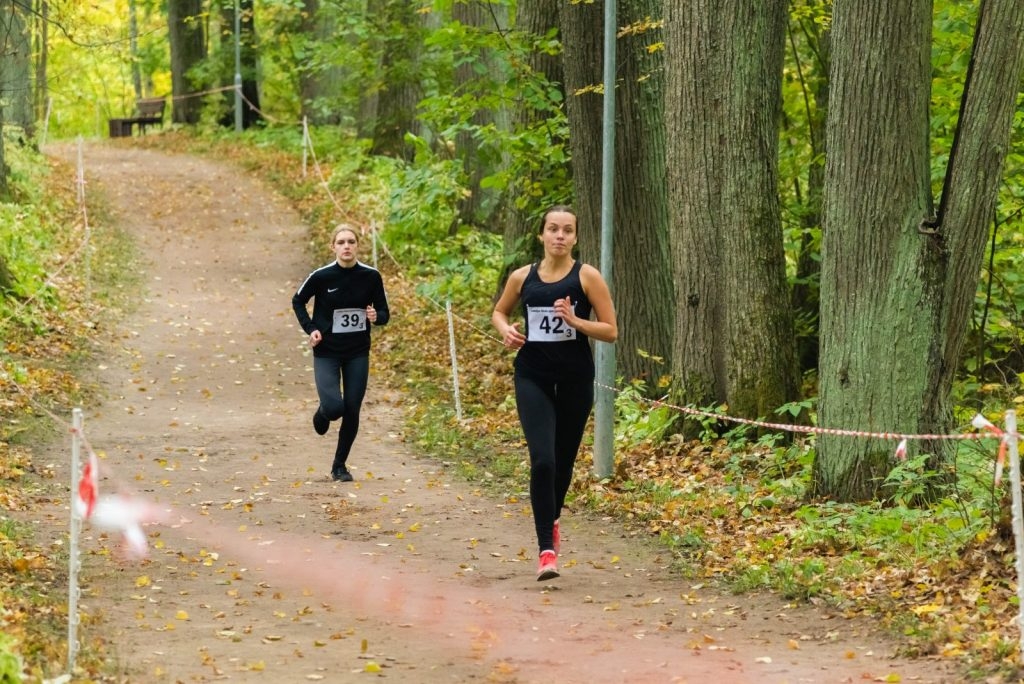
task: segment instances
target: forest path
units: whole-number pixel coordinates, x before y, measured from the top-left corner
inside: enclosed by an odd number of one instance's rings
[[[96,369],[105,394],[102,405],[86,408],[85,429],[93,448],[103,456],[103,490],[124,489],[145,496],[168,512],[164,523],[147,527],[153,549],[143,563],[119,560],[115,542],[84,525],[83,605],[104,621],[81,625],[83,641],[102,633],[110,643],[121,679],[132,682],[354,682],[380,676],[399,682],[673,682],[766,683],[891,681],[958,682],[938,661],[891,659],[893,643],[863,620],[848,620],[824,608],[786,605],[777,596],[727,596],[668,571],[669,557],[626,535],[615,523],[571,514],[563,516],[562,578],[546,584],[536,582],[534,541],[528,503],[495,500],[405,446],[398,397],[373,376],[350,466],[357,481],[337,484],[327,476],[335,439],[315,435],[309,421],[316,402],[309,357],[291,311],[290,296],[311,268],[305,256],[309,230],[289,205],[264,183],[216,160],[136,149],[129,140],[88,144],[83,155],[88,194],[104,193],[117,223],[136,238],[143,259],[139,308],[122,321],[118,340]],[[403,335],[402,311],[393,311],[392,323],[374,335]],[[53,536],[66,530],[66,517],[53,515]],[[65,446],[57,444],[51,462],[67,464]],[[53,147],[49,153],[75,160],[72,148]],[[68,481],[67,465],[59,465],[57,481]]]

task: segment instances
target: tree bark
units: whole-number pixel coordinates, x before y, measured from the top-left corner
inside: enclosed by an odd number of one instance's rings
[[[318,47],[336,38],[339,23],[332,7],[325,8],[319,0],[304,0],[300,29],[306,40],[305,59],[297,64],[301,113],[313,125],[339,125],[343,119],[343,113],[337,106],[338,96],[344,89],[344,66],[333,64],[324,64],[320,58],[311,59]]]
[[[932,212],[928,107],[930,93],[931,3],[926,0],[871,5],[839,0],[834,5],[832,103],[829,114],[822,272],[822,321],[820,420],[823,425],[848,429],[934,434],[950,430],[952,381],[959,359],[1009,139],[1015,99],[1024,62],[1024,7],[1014,0],[985,0],[981,6],[962,108],[938,213]],[[893,445],[877,440],[841,438],[822,436],[814,466],[814,493],[839,500],[860,500],[878,496],[882,480],[890,468]],[[931,457],[930,467],[938,468],[950,457],[949,441],[936,440],[919,447]]]
[[[618,24],[631,29],[620,33],[617,48],[617,65],[614,209],[614,254],[613,284],[621,336],[616,344],[617,374],[627,379],[643,379],[651,396],[665,394],[664,383],[671,375],[672,332],[675,303],[668,233],[668,189],[666,180],[664,111],[665,77],[664,51],[655,48],[664,42],[664,32],[653,21],[663,18],[663,0],[619,0]]]
[[[172,89],[172,119],[175,123],[192,124],[199,123],[201,104],[199,97],[191,97],[195,90],[188,72],[205,58],[206,54],[203,25],[203,0],[168,0],[167,4],[171,63]]]
[[[463,130],[456,134],[455,151],[461,161],[466,178],[466,193],[459,203],[456,222],[452,226],[453,232],[459,223],[466,225],[488,227],[498,199],[495,193],[487,190],[481,186],[482,180],[496,170],[494,159],[500,159],[499,151],[483,148],[473,130]],[[489,74],[491,79],[497,80],[508,76],[507,70],[500,59],[489,49],[473,51],[472,59],[462,59],[455,70],[455,89],[459,94],[472,88],[478,70]],[[507,17],[501,14],[505,10],[497,6],[485,7],[478,3],[457,2],[452,7],[452,19],[467,27],[469,31],[483,32],[488,30],[495,31],[507,29]],[[478,108],[469,121],[474,129],[490,126],[507,130],[508,118],[504,112],[491,109]]]
[[[616,346],[617,373],[628,380],[643,379],[653,394],[659,379],[669,374],[673,309],[673,293],[668,250],[668,199],[665,179],[664,72],[662,52],[647,49],[658,42],[661,33],[653,23],[637,28],[652,17],[661,17],[662,0],[630,0],[619,3],[618,24],[634,27],[617,40],[614,202],[613,207],[613,258],[611,282],[621,334]],[[601,268],[601,226],[604,48],[604,9],[602,3],[578,4],[563,3],[560,7],[576,208],[579,212],[580,256],[585,261]]]
[[[18,126],[23,130],[22,140],[26,141],[34,135],[35,123],[31,84],[31,40],[24,14],[27,10],[9,0],[4,0],[0,5],[0,48],[2,52],[0,59],[0,95],[4,99],[0,105],[4,110],[4,119],[6,123]]]
[[[416,107],[421,95],[416,67],[422,40],[422,26],[414,5],[404,0],[392,0],[384,5],[384,24],[387,28],[383,34],[384,46],[381,70],[384,77],[382,89],[377,93],[376,115],[370,154],[399,158],[411,161],[414,151],[405,141],[405,134],[418,132],[415,114]]]
[[[778,121],[787,4],[781,0],[759,3],[731,0],[723,3],[698,2],[668,3],[666,28],[667,74],[666,129],[671,132],[666,150],[669,191],[670,244],[676,279],[676,317],[672,362],[680,401],[701,406],[726,402],[731,414],[749,418],[774,415],[774,410],[797,397],[798,380],[787,288],[777,187]]]
[[[534,131],[547,131],[550,147],[564,147],[568,141],[551,134],[547,123],[553,109],[557,109],[558,103],[544,98],[544,94],[562,87],[563,76],[561,56],[535,48],[536,42],[558,27],[558,0],[536,0],[517,3],[515,25],[519,38],[527,47],[516,76],[524,94],[512,114],[512,129],[524,139],[534,137],[529,134]],[[521,166],[527,170],[515,179],[505,202],[506,216],[502,222],[503,238],[504,267],[497,283],[495,298],[500,295],[509,274],[520,265],[538,260],[542,255],[542,249],[537,237],[540,231],[538,214],[548,207],[536,206],[535,197],[538,188],[545,185],[552,177],[568,170],[558,167],[551,169],[550,163],[543,163],[528,151],[521,153]],[[545,102],[546,108],[538,107],[537,102]]]

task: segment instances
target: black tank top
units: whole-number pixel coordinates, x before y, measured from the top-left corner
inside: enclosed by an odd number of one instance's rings
[[[532,264],[520,291],[527,341],[517,354],[514,365],[517,371],[547,379],[555,378],[594,379],[594,363],[589,338],[581,332],[571,328],[553,314],[552,308],[556,299],[561,299],[568,296],[573,304],[577,318],[590,319],[592,306],[583,289],[580,277],[581,262],[576,261],[567,275],[555,283],[546,283],[539,278],[537,264]]]

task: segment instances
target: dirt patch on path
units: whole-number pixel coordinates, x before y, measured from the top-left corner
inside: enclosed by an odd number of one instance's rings
[[[148,527],[152,554],[141,564],[117,560],[116,542],[84,526],[83,605],[104,622],[83,625],[87,639],[101,631],[108,639],[122,680],[134,682],[354,682],[380,677],[402,682],[859,682],[898,674],[901,681],[958,682],[939,662],[890,659],[893,645],[867,626],[808,606],[787,606],[773,597],[725,596],[669,573],[667,556],[627,536],[612,521],[563,516],[563,577],[548,584],[536,583],[532,523],[526,501],[498,501],[447,473],[444,464],[413,454],[402,437],[398,401],[372,374],[361,430],[349,462],[357,482],[339,485],[328,478],[334,436],[318,437],[309,424],[315,401],[310,360],[290,309],[290,295],[311,268],[304,255],[309,229],[272,189],[219,162],[97,143],[83,151],[89,193],[104,192],[118,222],[139,242],[146,291],[97,371],[107,396],[100,407],[86,407],[86,432],[108,475],[100,486],[143,494],[167,512],[166,523]],[[69,479],[66,452],[58,445],[51,456],[60,482]],[[401,310],[377,335],[403,335]],[[65,515],[48,516],[55,539],[67,528]],[[51,151],[73,159],[70,149]]]

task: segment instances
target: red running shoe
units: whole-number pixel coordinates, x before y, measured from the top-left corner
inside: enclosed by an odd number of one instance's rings
[[[537,581],[545,581],[559,577],[559,573],[557,567],[557,554],[552,550],[545,550],[540,553]]]

